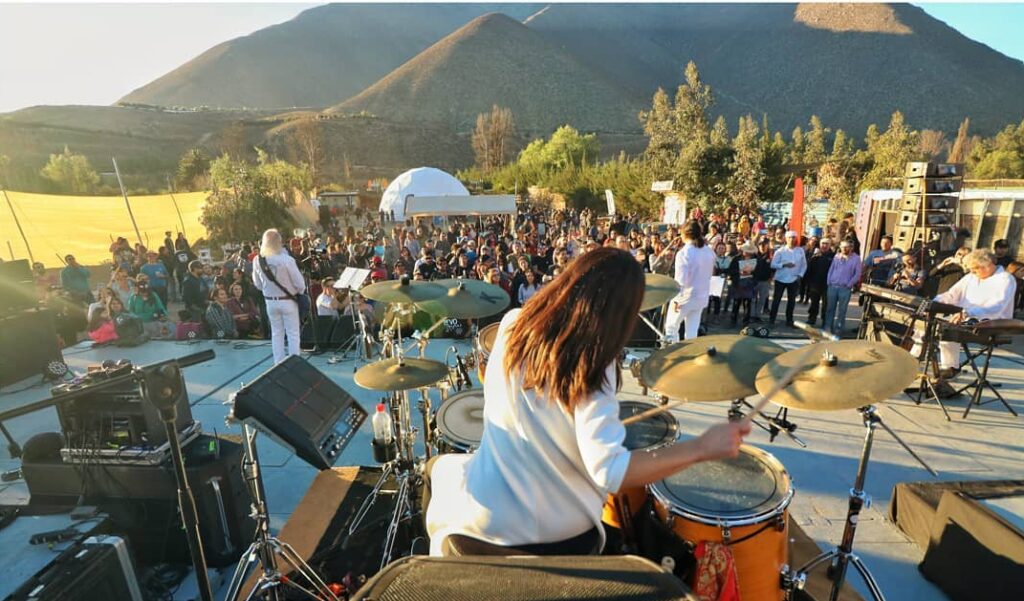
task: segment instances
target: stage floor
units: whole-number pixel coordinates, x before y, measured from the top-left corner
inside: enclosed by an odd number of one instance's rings
[[[959,419],[967,398],[949,400],[953,421],[947,423],[940,408],[932,402],[918,406],[904,396],[882,404],[879,415],[938,472],[941,480],[1024,478],[1024,418],[1014,418],[997,403],[974,408],[967,420]],[[797,433],[809,446],[804,450],[783,435],[770,444],[766,432],[756,428],[747,441],[775,455],[789,470],[797,492],[789,514],[823,549],[836,544],[841,536],[847,504],[847,494],[854,477],[864,433],[859,414],[853,410],[833,413],[791,413],[790,418],[800,426]],[[924,554],[886,519],[893,486],[900,481],[926,481],[933,478],[883,431],[878,431],[865,486],[875,503],[861,514],[856,549],[890,599],[940,600],[946,597],[918,573],[917,564]],[[107,359],[129,358],[138,366],[211,348],[218,354],[215,360],[185,369],[192,411],[206,432],[239,433],[241,428],[224,424],[230,394],[272,366],[268,343],[246,342],[223,344],[207,341],[192,344],[152,341],[135,348],[90,348],[87,343],[65,350],[66,361],[76,372]],[[280,528],[297,506],[317,471],[266,437],[259,438],[260,454],[274,529]],[[991,378],[1002,383],[1001,391],[1019,413],[1024,413],[1024,358],[1000,351],[992,362]],[[334,380],[370,411],[380,396],[353,383],[354,359],[330,365],[331,354],[309,357],[310,362]],[[725,417],[728,404],[693,404],[674,411],[683,436],[692,436]],[[12,420],[6,424],[20,444],[36,433],[59,430],[55,410],[46,410]],[[48,398],[49,387],[33,378],[0,392],[0,410]],[[365,423],[336,465],[341,466],[375,465],[370,452],[371,429]],[[27,503],[29,493],[23,481],[0,485],[0,505]],[[19,528],[0,530],[0,548],[17,558],[19,546],[29,547]],[[627,373],[620,397],[624,400],[641,400],[638,384]],[[442,340],[431,343],[427,356],[441,360],[451,342]],[[0,444],[0,470],[15,468],[19,462],[10,458],[5,444]],[[0,589],[18,585],[4,567],[0,571]],[[174,595],[178,600],[191,598],[188,582]],[[228,573],[215,577],[221,598]],[[778,340],[786,348],[805,344],[802,340]],[[867,592],[854,575],[855,588],[863,595]],[[455,345],[465,354],[470,346],[461,341]],[[1012,505],[1007,511],[1024,511]],[[0,590],[0,598],[10,591]]]

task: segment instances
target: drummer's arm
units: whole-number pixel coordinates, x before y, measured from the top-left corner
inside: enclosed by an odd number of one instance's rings
[[[629,465],[619,488],[633,488],[643,486],[663,479],[696,463],[709,460],[736,457],[743,439],[751,430],[750,424],[742,422],[728,422],[711,427],[699,437],[650,451],[640,450],[631,452]]]

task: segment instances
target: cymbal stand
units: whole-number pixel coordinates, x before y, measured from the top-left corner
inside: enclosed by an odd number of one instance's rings
[[[659,327],[652,322],[647,316],[641,312],[637,314],[641,320],[657,335],[658,348],[664,348],[669,345],[666,334],[663,327]]]
[[[285,598],[282,588],[286,586],[307,598],[316,601],[340,601],[320,577],[289,544],[272,535],[270,531],[270,519],[255,441],[257,431],[243,422],[244,461],[243,472],[252,495],[253,515],[257,524],[255,539],[239,562],[229,585],[225,601],[237,601],[251,568],[257,563],[262,567],[262,572],[245,599],[267,599],[271,601],[278,601]],[[278,562],[279,558],[309,582],[311,588],[301,585],[281,571]]]
[[[808,573],[820,565],[827,565],[832,584],[829,601],[838,601],[848,568],[851,563],[860,575],[871,595],[877,601],[885,601],[884,595],[868,569],[853,551],[854,540],[860,512],[870,507],[872,498],[863,490],[876,427],[881,426],[928,471],[934,475],[938,474],[915,453],[884,423],[872,404],[859,409],[865,428],[865,436],[854,484],[850,490],[847,517],[841,541],[837,547],[819,554],[798,570],[791,580],[792,586],[798,589],[803,588]]]
[[[788,409],[782,408],[774,417],[762,411],[757,412],[760,417],[767,421],[769,425],[765,425],[753,418],[751,422],[768,433],[770,437],[770,442],[774,442],[775,438],[781,433],[785,433],[790,439],[802,448],[807,448],[807,444],[800,438],[794,434],[798,425],[788,420]],[[728,413],[728,421],[740,421],[745,417],[744,408],[755,409],[752,405],[744,399],[735,399],[732,403]]]
[[[353,334],[350,340],[346,342],[342,356],[346,360],[350,358],[348,353],[352,352],[358,363],[368,363],[373,354],[374,341],[368,330],[365,317],[359,308],[361,296],[357,290],[348,289],[350,301],[349,310],[353,325]]]

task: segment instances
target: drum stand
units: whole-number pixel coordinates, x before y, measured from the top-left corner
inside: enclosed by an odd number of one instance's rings
[[[243,422],[244,460],[243,464],[253,501],[253,516],[257,523],[255,539],[238,563],[227,592],[226,601],[237,601],[250,570],[256,562],[262,566],[262,572],[245,599],[265,599],[277,601],[285,597],[281,588],[285,586],[314,601],[340,601],[337,597],[316,573],[290,545],[270,533],[270,520],[255,442],[256,431]],[[299,584],[278,568],[278,557],[300,574],[312,585],[312,590]]]
[[[374,342],[367,329],[365,318],[363,314],[359,309],[359,292],[349,288],[351,317],[353,324],[353,335],[345,344],[342,356],[346,361],[349,357],[349,353],[353,353],[358,363],[366,363],[372,357]]]
[[[758,415],[769,423],[767,426],[752,418],[751,422],[769,433],[771,443],[780,433],[784,433],[792,440],[802,448],[807,448],[807,444],[793,433],[799,428],[795,423],[788,420],[788,408],[781,408],[774,417],[759,410]],[[751,409],[755,407],[743,399],[735,399],[732,403],[727,416],[730,422],[741,421],[745,416],[744,407]]]
[[[865,437],[854,485],[850,490],[847,517],[840,545],[820,554],[811,560],[792,575],[783,576],[792,589],[802,589],[806,581],[807,573],[821,565],[828,565],[828,573],[833,583],[828,601],[837,601],[850,563],[857,570],[867,587],[872,597],[877,601],[885,601],[884,595],[868,569],[857,555],[853,553],[854,538],[861,510],[870,507],[871,501],[870,496],[863,490],[876,426],[881,426],[930,473],[937,476],[936,472],[926,463],[883,422],[874,406],[870,405],[859,409],[865,428]]]

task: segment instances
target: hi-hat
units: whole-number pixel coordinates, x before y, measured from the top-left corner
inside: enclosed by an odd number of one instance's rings
[[[415,303],[437,298],[445,294],[446,289],[442,286],[433,283],[410,280],[406,278],[391,280],[374,283],[359,290],[361,295],[372,300],[389,303]]]
[[[447,289],[445,295],[417,304],[418,308],[436,316],[461,319],[477,319],[498,314],[510,304],[510,297],[501,287],[478,280],[466,279],[446,279],[432,282]]]
[[[416,389],[431,385],[448,375],[448,368],[442,363],[431,360],[407,357],[402,359],[401,365],[396,358],[382,360],[362,367],[354,375],[354,381],[361,387],[373,390],[386,391],[395,391]]]
[[[648,273],[645,277],[646,281],[644,295],[641,307],[641,311],[645,311],[659,307],[667,303],[680,293],[679,284],[672,278],[661,274]]]
[[[769,361],[758,372],[755,384],[760,393],[768,392],[787,370],[799,364],[799,369],[791,383],[772,397],[771,402],[788,408],[815,411],[832,411],[858,408],[880,402],[900,392],[912,383],[918,375],[918,361],[901,347],[886,343],[863,340],[847,340],[835,342],[825,342],[814,344],[815,350],[801,359],[802,348],[787,352]]]
[[[684,341],[656,351],[645,360],[641,369],[642,378],[648,387],[660,394],[673,399],[700,402],[729,401],[744,398],[755,394],[754,380],[759,369],[770,360],[784,353],[785,349],[774,343],[764,339],[737,335],[712,335]]]

